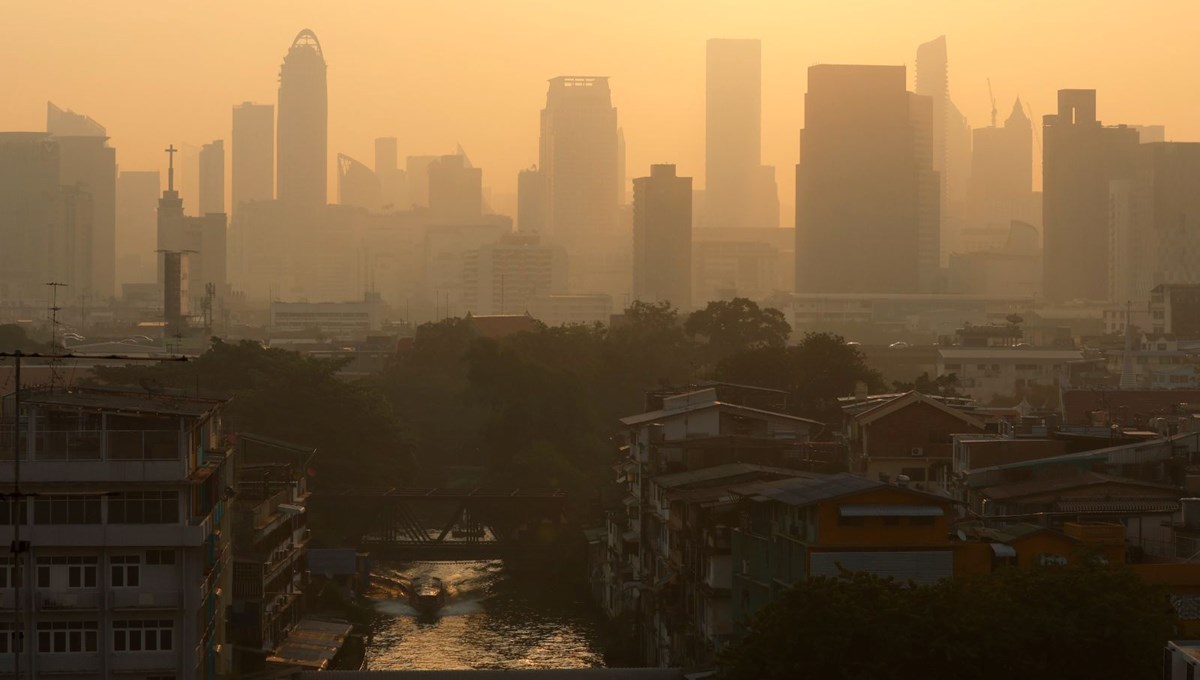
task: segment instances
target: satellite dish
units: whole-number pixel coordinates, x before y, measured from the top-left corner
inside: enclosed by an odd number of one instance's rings
[[[967,542],[967,537],[964,531],[959,528],[956,532],[957,539],[964,542]]]

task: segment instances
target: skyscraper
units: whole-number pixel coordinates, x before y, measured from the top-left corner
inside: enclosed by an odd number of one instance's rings
[[[1032,184],[1033,152],[1033,134],[1031,121],[1025,114],[1020,99],[1016,99],[1003,127],[976,128],[973,132],[972,165],[969,191],[972,221],[978,226],[1007,226],[1013,219],[1032,223],[1040,222],[1040,214],[1032,214],[1035,206]]]
[[[939,37],[918,47],[916,61],[915,94],[930,97],[932,104],[932,150],[933,170],[939,174],[940,186],[941,260],[944,265],[949,250],[956,241],[964,220],[971,162],[972,131],[965,118],[951,99],[949,81],[946,36]]]
[[[741,39],[709,39],[706,46],[706,140],[705,225],[712,227],[751,226],[778,226],[778,221],[770,225],[759,224],[756,197],[763,192],[755,186],[760,182],[759,170],[761,159],[761,44],[759,40]]]
[[[241,204],[250,201],[265,201],[274,199],[275,146],[274,141],[274,105],[245,102],[233,107],[232,122],[232,160],[231,167],[232,181],[231,212],[236,215]]]
[[[939,212],[937,177],[931,166],[931,100],[906,91],[904,66],[818,65],[808,69],[808,89],[805,100],[805,127],[801,134],[801,162],[797,170],[796,252],[797,291],[831,293],[912,293],[928,288],[937,265]]]
[[[185,279],[190,280],[190,294],[196,298],[204,297],[207,284],[214,284],[218,296],[225,297],[227,281],[227,252],[226,215],[222,213],[208,213],[201,216],[185,216],[183,200],[175,189],[173,156],[176,151],[172,146],[169,150],[168,186],[160,198],[156,224],[158,252],[186,252]],[[172,281],[164,267],[165,259],[158,262],[158,281],[162,286]]]
[[[408,199],[407,191],[406,172],[398,168],[398,156],[397,139],[393,137],[382,137],[375,140],[374,170],[380,184],[382,208],[394,211],[402,211],[410,209],[411,205]]]
[[[524,232],[533,232],[542,233],[545,229],[545,202],[544,197],[545,183],[536,167],[519,171],[518,179],[517,230]]]
[[[364,164],[345,154],[338,154],[337,158],[338,176],[338,203],[342,205],[355,206],[374,212],[379,210],[381,203],[381,189],[379,180],[375,172]]]
[[[1138,131],[1128,127],[1104,127],[1097,118],[1095,90],[1059,90],[1058,95],[1058,113],[1044,116],[1043,157],[1044,291],[1047,299],[1056,302],[1079,300],[1104,301],[1109,299],[1110,239],[1110,182],[1133,177],[1135,153],[1139,144]]]
[[[559,76],[550,80],[545,109],[541,112],[539,169],[546,184],[545,192],[547,229],[558,242],[567,243],[580,237],[614,229],[618,223],[618,202],[619,186],[617,111],[612,105],[608,79],[604,77]]]
[[[85,296],[95,303],[113,296],[115,288],[116,250],[116,150],[107,144],[106,130],[91,118],[63,110],[48,101],[47,130],[59,146],[59,184],[86,191],[91,196],[92,218],[86,246],[90,255],[90,273],[85,280],[74,282],[79,288],[72,293],[77,296]]]
[[[277,198],[288,206],[311,209],[325,205],[327,198],[327,120],[328,115],[326,65],[319,42],[312,30],[304,29],[297,35],[282,64],[278,100]]]
[[[213,213],[225,213],[224,196],[225,198],[224,179],[225,157],[223,140],[216,140],[202,146],[199,157],[200,172],[199,197],[199,215]]]
[[[470,167],[466,155],[460,154],[437,157],[428,167],[429,195],[429,205],[431,216],[438,222],[450,224],[469,224],[478,222],[482,215],[482,169]]]
[[[691,264],[692,242],[691,205],[692,177],[676,177],[676,167],[672,165],[651,165],[651,176],[634,179],[633,218],[633,293],[635,299],[648,302],[668,301],[677,308],[686,309],[691,306],[692,269]]]
[[[160,171],[135,171],[121,170],[117,179],[117,284],[151,282],[155,280],[156,218],[156,208],[161,186]]]
[[[0,132],[0,244],[0,299],[10,304],[22,303],[28,306],[44,298],[50,235],[44,225],[56,222],[57,206],[51,198],[58,192],[59,149],[44,132]]]

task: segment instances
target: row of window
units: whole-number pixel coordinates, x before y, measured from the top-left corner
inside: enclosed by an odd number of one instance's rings
[[[36,583],[37,588],[55,588],[53,572],[65,569],[67,588],[93,588],[97,587],[98,558],[94,556],[51,556],[37,558],[35,565]],[[109,557],[110,573],[109,586],[118,588],[139,586],[143,557],[139,554],[127,555],[117,555]],[[145,565],[162,566],[175,564],[176,554],[172,549],[152,549],[145,552]],[[11,559],[2,559],[0,563],[0,589],[11,587]]]
[[[179,522],[179,494],[175,491],[144,491],[113,494],[107,498],[108,511],[107,524],[174,524]],[[48,495],[33,499],[33,523],[37,525],[102,524],[101,508],[103,500],[100,495]],[[20,523],[25,524],[28,520],[27,502],[20,501],[14,514],[14,500],[0,501],[0,525],[12,524],[15,513]]]
[[[38,622],[37,627],[37,652],[42,653],[98,653],[99,627],[96,621],[58,621],[54,622]],[[112,626],[112,652],[172,651],[174,642],[174,623],[170,620],[114,620]],[[0,655],[19,651],[19,640],[10,623],[0,624]]]

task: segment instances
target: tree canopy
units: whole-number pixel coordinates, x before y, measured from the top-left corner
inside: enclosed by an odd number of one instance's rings
[[[728,301],[710,301],[705,308],[692,313],[685,322],[684,329],[690,337],[700,336],[706,339],[706,354],[709,361],[715,363],[735,353],[772,347],[779,348],[785,346],[792,330],[781,311],[773,308],[760,308],[758,304],[746,298],[735,298]]]
[[[1176,616],[1165,592],[1123,567],[1090,565],[1022,570],[1007,568],[988,575],[947,579],[929,587],[905,584],[864,573],[806,580],[781,593],[750,622],[747,634],[723,654],[721,677],[727,680],[766,680],[804,678],[907,678],[984,680],[1017,678],[1065,680],[1101,678],[1159,678],[1162,648],[1175,631]]]

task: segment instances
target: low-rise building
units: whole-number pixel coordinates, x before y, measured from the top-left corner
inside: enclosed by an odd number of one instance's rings
[[[1018,398],[1033,386],[1056,386],[1065,380],[1068,364],[1084,360],[1083,352],[1077,350],[995,347],[949,347],[938,350],[937,376],[957,375],[958,388],[967,395],[983,403],[990,402],[998,398]]]
[[[613,303],[610,294],[589,294],[535,295],[528,299],[526,310],[533,317],[550,327],[581,324],[587,325],[600,324],[608,325],[613,309]]]

